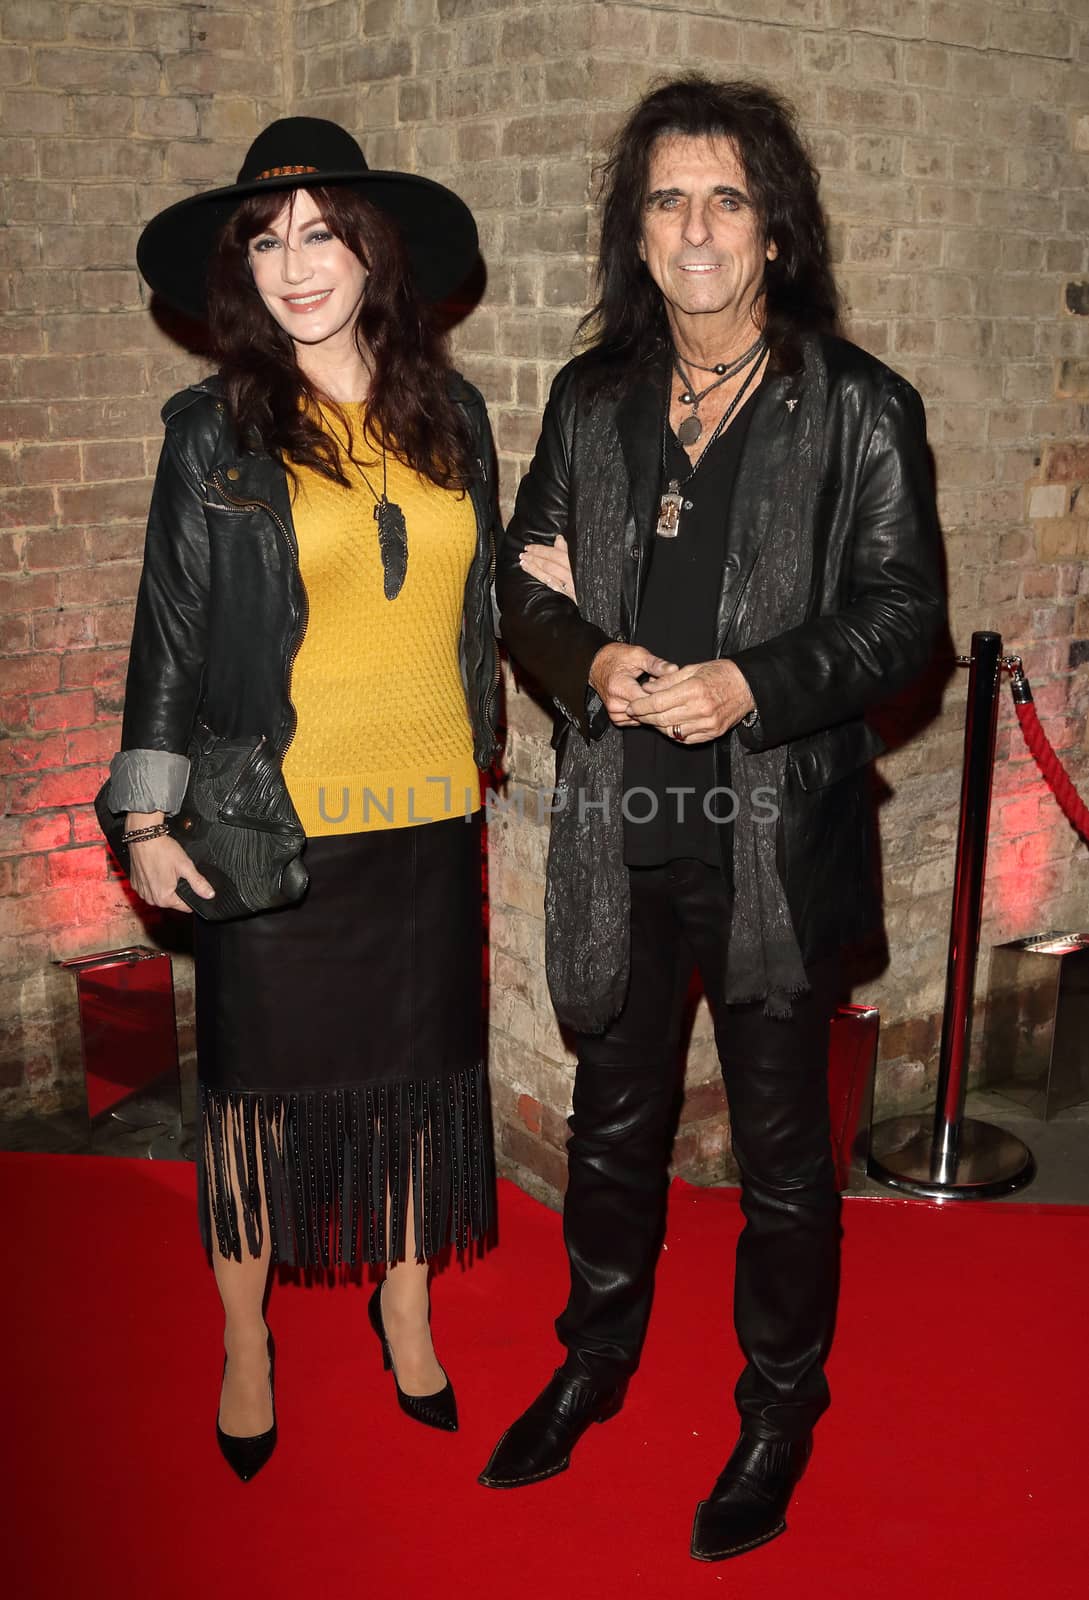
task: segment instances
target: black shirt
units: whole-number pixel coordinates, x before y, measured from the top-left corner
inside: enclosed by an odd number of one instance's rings
[[[666,445],[666,479],[678,479],[685,500],[677,538],[654,537],[634,641],[678,666],[714,659],[716,624],[725,558],[728,511],[752,411],[750,399],[723,435],[708,448],[694,476],[685,483],[692,464],[670,428]],[[624,729],[624,794],[625,862],[630,866],[650,866],[689,856],[716,867],[724,862],[722,828],[729,823],[732,809],[728,795],[719,795],[704,803],[715,784],[728,785],[727,738],[686,746],[653,728]],[[721,746],[716,781],[715,746]],[[707,814],[708,810],[724,819],[718,823]]]

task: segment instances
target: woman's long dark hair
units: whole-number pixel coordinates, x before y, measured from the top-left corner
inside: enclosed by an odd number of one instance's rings
[[[737,151],[767,241],[774,241],[779,253],[767,263],[764,284],[764,327],[775,364],[799,333],[832,330],[836,324],[838,298],[829,262],[826,224],[818,196],[818,176],[798,135],[793,108],[762,85],[745,81],[716,81],[694,73],[667,82],[641,100],[618,133],[601,173],[602,225],[598,264],[598,301],[579,325],[579,337],[609,359],[628,368],[647,358],[669,338],[664,299],[638,254],[652,148],[661,135],[728,139]]]
[[[470,478],[471,446],[466,425],[446,386],[450,369],[444,341],[414,292],[402,239],[392,220],[348,185],[329,185],[308,189],[328,229],[365,264],[367,275],[355,336],[372,369],[364,432],[370,445],[380,450],[383,441],[417,472],[443,487],[465,487]],[[208,297],[210,330],[225,381],[228,408],[243,447],[276,454],[290,472],[293,463],[309,466],[348,487],[337,444],[318,423],[318,403],[337,414],[351,450],[353,434],[345,412],[316,391],[297,365],[293,342],[268,311],[255,286],[249,260],[249,241],[266,230],[299,190],[256,195],[243,200],[222,231],[209,268]]]

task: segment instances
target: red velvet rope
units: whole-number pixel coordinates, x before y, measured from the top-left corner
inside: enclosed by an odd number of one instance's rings
[[[1026,743],[1065,816],[1083,839],[1089,842],[1089,809],[1078,794],[1041,726],[1034,704],[1029,701],[1015,707]]]

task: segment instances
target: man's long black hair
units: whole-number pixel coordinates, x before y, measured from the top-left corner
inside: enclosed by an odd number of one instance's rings
[[[838,297],[829,261],[826,220],[818,196],[818,175],[797,132],[795,113],[788,103],[763,85],[747,81],[715,81],[695,72],[666,82],[648,94],[634,109],[616,135],[601,174],[602,226],[597,273],[598,300],[579,325],[579,338],[606,359],[606,370],[632,369],[662,347],[669,337],[663,298],[638,253],[652,148],[662,135],[728,139],[739,157],[766,241],[775,241],[778,256],[766,264],[763,301],[764,326],[774,365],[781,365],[800,332],[832,332],[837,322]]]

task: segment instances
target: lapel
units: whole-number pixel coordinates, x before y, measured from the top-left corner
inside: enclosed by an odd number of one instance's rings
[[[781,519],[785,485],[796,468],[795,445],[802,412],[799,402],[805,390],[805,369],[787,374],[771,374],[764,379],[753,401],[754,409],[729,508],[726,541],[727,558],[719,607],[717,634],[718,655],[726,652],[729,633],[739,604],[765,539]],[[790,530],[795,537],[802,530]]]
[[[214,397],[221,417],[221,424],[208,481],[218,479],[221,493],[227,499],[259,504],[270,510],[283,527],[289,544],[297,557],[297,543],[292,514],[290,486],[287,474],[278,461],[263,453],[244,453],[227,422],[224,403],[225,385],[219,373],[208,377],[194,387]]]
[[[629,480],[630,504],[640,542],[648,544],[657,520],[660,490],[661,434],[665,376],[662,361],[653,359],[627,389],[617,406],[616,423]]]
[[[239,453],[229,464],[218,468],[218,474],[225,494],[231,498],[268,508],[282,527],[293,549],[296,544],[288,476],[278,462],[264,454]]]
[[[640,597],[649,569],[661,491],[661,434],[665,376],[663,358],[652,358],[625,392],[617,407],[615,421],[628,478],[629,498],[629,518],[640,554],[639,562],[623,561],[620,568],[623,574],[620,621],[625,637],[631,637]]]

